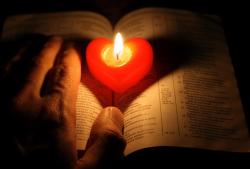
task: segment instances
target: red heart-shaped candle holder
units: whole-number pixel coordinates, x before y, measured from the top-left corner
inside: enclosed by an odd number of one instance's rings
[[[88,68],[91,73],[95,78],[108,87],[114,91],[118,93],[122,93],[139,82],[150,70],[152,66],[153,62],[153,51],[151,46],[147,40],[140,38],[132,38],[125,41],[124,45],[124,49],[120,59],[116,59],[114,52],[113,54],[114,45],[113,41],[109,39],[103,38],[98,38],[90,42],[90,43],[87,47],[86,53],[86,57]]]

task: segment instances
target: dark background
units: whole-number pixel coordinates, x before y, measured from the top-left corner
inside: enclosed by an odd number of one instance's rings
[[[42,0],[9,0],[0,2],[0,24],[1,28],[5,18],[10,15],[24,13],[39,13],[52,11],[85,10],[89,10],[101,13],[110,19],[114,23],[123,15],[130,11],[141,7],[150,6],[156,6],[180,9],[191,10],[197,12],[202,12],[219,15],[221,17],[227,40],[232,61],[234,67],[242,101],[245,112],[248,125],[249,127],[250,121],[249,107],[250,103],[250,83],[248,79],[250,77],[248,68],[249,62],[249,46],[248,17],[249,5],[241,1],[211,0],[145,0],[98,0],[46,0],[40,1]],[[165,147],[142,150],[130,155],[121,161],[122,166],[125,168],[137,165],[141,168],[145,166],[150,167],[159,168],[160,165],[164,168],[170,167],[169,164],[176,166],[180,166],[185,165],[201,167],[208,166],[216,166],[221,163],[223,166],[233,164],[239,168],[244,163],[249,166],[247,163],[250,159],[250,155],[246,153],[234,153],[203,150],[185,148]]]

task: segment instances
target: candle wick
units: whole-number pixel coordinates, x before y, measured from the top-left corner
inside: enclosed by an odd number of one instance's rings
[[[119,60],[119,54],[117,53],[116,55],[116,59]]]

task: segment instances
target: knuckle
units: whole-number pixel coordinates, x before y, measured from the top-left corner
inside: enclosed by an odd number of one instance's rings
[[[50,103],[43,105],[41,110],[41,114],[43,114],[43,117],[42,118],[47,124],[55,126],[60,126],[62,124],[62,120],[60,111],[59,111],[58,107],[55,102],[51,101]]]
[[[44,122],[52,127],[58,128],[62,128],[70,124],[73,120],[73,119],[70,115],[71,110],[67,103],[62,99],[61,94],[59,95],[54,95],[50,97],[48,96],[44,101],[41,110],[42,117]]]
[[[67,74],[68,68],[65,64],[62,64],[55,66],[54,70],[55,68],[55,76],[62,77],[63,77]]]
[[[63,65],[58,65],[54,67],[52,71],[53,72],[51,76],[51,82],[52,86],[50,87],[54,90],[50,92],[57,93],[63,93],[64,89],[67,87],[67,83],[65,83],[65,81],[67,77],[67,71],[68,71],[66,67]]]

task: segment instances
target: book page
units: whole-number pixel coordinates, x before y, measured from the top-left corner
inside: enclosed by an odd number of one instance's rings
[[[172,34],[176,32],[176,24],[175,15],[176,11],[169,9],[167,10],[163,8],[144,8],[131,12],[120,19],[115,26],[115,32],[121,32],[123,36],[127,39],[133,37],[140,37],[148,39],[152,39],[167,36]],[[155,30],[159,28],[163,30],[159,30],[155,31]],[[170,19],[172,20],[169,22],[164,22],[167,21]],[[181,14],[178,11],[177,14]]]
[[[86,146],[89,136],[91,128],[97,116],[104,107],[112,105],[112,92],[92,77],[88,71],[86,67],[82,74],[82,79],[79,88],[76,106],[76,133],[77,141],[76,145],[78,150],[84,150]]]
[[[128,91],[125,95],[116,96],[116,103],[125,113],[125,123],[124,134],[128,142],[125,153],[128,154],[137,150],[144,148],[156,146],[174,146],[200,148],[216,150],[243,152],[250,152],[250,146],[249,135],[239,94],[223,30],[220,24],[220,20],[214,16],[203,15],[190,12],[171,10],[160,8],[146,8],[131,13],[127,15],[118,22],[116,29],[122,32],[126,38],[137,36],[148,39],[153,46],[154,54],[154,67],[155,71],[132,89]],[[150,85],[142,87],[144,83]]]
[[[25,36],[27,35],[37,33],[35,34],[54,35],[58,35],[69,38],[76,39],[92,39],[98,37],[112,37],[113,35],[112,31],[112,27],[110,23],[106,18],[99,14],[93,12],[81,11],[83,12],[66,12],[35,14],[30,14],[13,16],[8,18],[4,24],[2,38],[2,40],[9,39],[15,39],[21,36]]]

